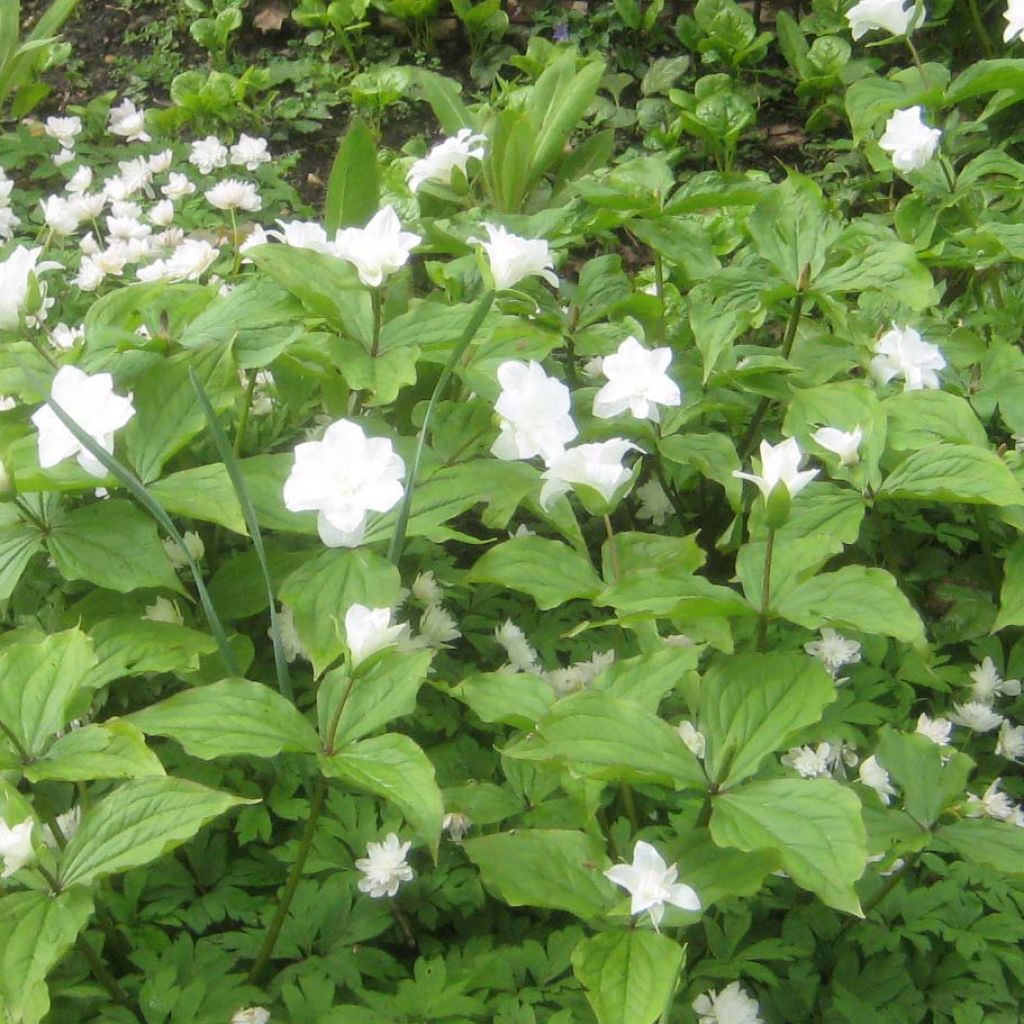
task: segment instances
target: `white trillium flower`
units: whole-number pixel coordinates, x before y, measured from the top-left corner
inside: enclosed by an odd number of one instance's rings
[[[355,867],[366,876],[358,881],[358,889],[374,898],[392,897],[396,894],[401,883],[411,880],[414,876],[412,868],[405,861],[411,845],[410,840],[402,844],[395,833],[389,833],[382,843],[369,842],[367,848],[367,857],[355,860]]]
[[[918,718],[915,733],[926,737],[939,746],[948,746],[950,742],[950,737],[953,723],[944,718],[931,719],[927,714],[922,713]]]
[[[271,229],[266,232],[267,238],[273,238],[291,247],[308,249],[327,254],[332,253],[332,246],[323,227],[317,223],[297,220],[291,221],[285,221],[277,220],[280,230]]]
[[[1024,726],[1016,726],[1005,720],[1001,724],[995,749],[996,754],[1009,760],[1018,761],[1024,759]]]
[[[1015,38],[1024,40],[1024,0],[1008,0],[1007,8],[1003,15],[1007,23],[1003,36],[1003,42],[1009,42]]]
[[[488,255],[490,269],[497,290],[511,289],[527,276],[540,276],[553,287],[558,287],[558,278],[553,269],[553,259],[548,242],[542,239],[528,239],[509,233],[503,227],[485,224],[484,228],[488,232],[489,240],[480,243]]]
[[[151,138],[145,131],[145,111],[136,108],[133,102],[126,98],[118,105],[110,109],[108,117],[108,131],[113,134],[121,136],[128,142],[138,141],[147,143]]]
[[[284,504],[292,512],[318,511],[318,530],[322,541],[329,547],[356,547],[362,542],[368,512],[387,512],[401,500],[404,490],[402,482],[406,466],[387,439],[367,438],[359,425],[343,419],[329,425],[321,441],[300,443],[294,450],[294,464],[284,486]]]
[[[634,337],[628,336],[613,354],[603,358],[601,371],[608,381],[594,397],[593,414],[600,418],[610,418],[628,410],[636,418],[658,422],[660,418],[658,405],[677,406],[681,403],[680,389],[667,375],[666,371],[672,359],[672,351],[666,347],[648,350]]]
[[[997,696],[1019,696],[1021,692],[1021,681],[1016,679],[1002,679],[991,657],[986,656],[980,664],[973,670],[969,674],[972,681],[972,700],[990,705]]]
[[[816,444],[838,456],[840,461],[840,466],[847,466],[856,464],[859,460],[859,449],[863,436],[862,428],[858,425],[853,431],[844,431],[838,428],[822,427],[813,434],[812,438]]]
[[[691,1005],[698,1016],[698,1024],[763,1024],[759,1011],[759,1003],[747,994],[738,981],[734,981],[719,992],[715,990],[699,995]]]
[[[578,430],[570,415],[571,397],[568,388],[555,378],[547,376],[539,363],[532,361],[528,363],[505,361],[498,367],[497,378],[502,390],[495,404],[495,410],[500,418],[500,433],[490,451],[501,460],[528,459],[539,455],[547,464],[563,452],[567,443],[576,437]]]
[[[789,438],[774,446],[763,440],[760,444],[761,474],[744,473],[738,470],[732,472],[733,477],[750,481],[758,487],[766,502],[777,485],[782,484],[788,490],[790,497],[794,497],[818,475],[819,469],[799,471],[799,466],[804,456],[795,438]]]
[[[407,175],[407,182],[411,192],[416,192],[426,180],[446,184],[451,182],[453,171],[457,168],[465,173],[469,158],[482,159],[485,154],[486,135],[474,134],[470,128],[462,128],[455,135],[434,146],[425,157],[414,162]]]
[[[581,445],[568,449],[550,461],[541,477],[546,481],[541,490],[539,498],[541,505],[548,510],[555,499],[577,485],[586,486],[598,492],[609,503],[617,491],[631,479],[632,471],[621,463],[623,458],[629,451],[642,451],[639,447],[622,438],[612,438],[601,442]]]
[[[896,377],[902,377],[904,381],[904,391],[940,388],[938,372],[946,367],[946,361],[938,347],[923,340],[918,332],[909,326],[900,328],[894,323],[891,329],[882,336],[875,345],[875,354],[870,363],[870,374],[883,385]]]
[[[249,212],[256,212],[262,207],[262,201],[254,184],[236,179],[226,179],[211,188],[204,193],[205,197],[209,203],[218,209],[227,211],[238,210]]]
[[[955,704],[948,718],[956,724],[966,727],[972,731],[981,734],[993,731],[1001,726],[1004,721],[1004,717],[992,709],[989,704],[976,701],[972,701],[961,704]]]
[[[780,759],[783,764],[793,769],[802,777],[807,779],[831,777],[833,766],[835,762],[835,751],[830,743],[822,742],[815,748],[808,746],[790,748]]]
[[[76,116],[60,117],[51,116],[46,119],[44,126],[45,134],[59,143],[63,149],[73,149],[77,135],[82,131],[82,119]]]
[[[676,882],[678,869],[676,865],[668,866],[655,847],[641,839],[635,844],[632,864],[617,864],[604,872],[604,876],[631,894],[631,914],[648,913],[653,925],[657,928],[663,917],[666,902],[684,910],[699,911],[702,907],[697,893],[689,886]]]
[[[121,397],[113,392],[113,377],[108,373],[89,375],[73,366],[67,365],[60,368],[54,378],[51,389],[51,397],[83,431],[108,453],[113,453],[115,432],[127,424],[135,413],[131,394]],[[85,471],[96,477],[104,477],[107,471],[102,465],[78,440],[59,418],[50,406],[44,405],[30,418],[38,430],[38,457],[41,468],[50,468],[73,456]]]
[[[889,775],[873,754],[862,762],[859,769],[859,779],[862,784],[874,790],[885,805],[889,805],[892,796],[896,795],[897,791],[891,784]]]
[[[408,635],[409,630],[406,624],[391,625],[391,608],[370,608],[357,603],[350,606],[346,613],[344,622],[346,643],[351,656],[351,666],[353,670],[373,654],[388,647],[396,645]]]
[[[208,175],[216,169],[225,167],[228,161],[229,151],[216,136],[210,135],[203,139],[192,142],[190,149],[189,162],[197,168],[201,174]]]
[[[847,11],[846,16],[854,40],[858,40],[869,31],[877,29],[882,30],[893,36],[907,34],[912,25],[915,12],[913,0],[860,0]],[[910,7],[904,6],[909,2]]]
[[[706,737],[689,720],[682,720],[677,727],[677,731],[685,746],[699,759],[704,759],[706,752]]]
[[[270,1019],[270,1012],[263,1007],[256,1006],[240,1009],[233,1014],[229,1024],[266,1024]]]
[[[331,249],[335,255],[354,265],[361,281],[366,287],[376,288],[381,286],[388,277],[406,264],[412,249],[422,241],[421,236],[408,232],[402,231],[399,219],[393,208],[389,204],[377,212],[364,228],[346,228],[338,231]]]
[[[268,144],[266,139],[261,137],[253,137],[243,133],[239,137],[239,141],[230,147],[230,162],[234,165],[241,166],[250,171],[256,171],[260,165],[272,160],[267,148]]]
[[[920,105],[909,108],[895,111],[887,121],[883,135],[879,139],[879,146],[890,154],[894,167],[899,171],[905,173],[920,169],[936,154],[942,134],[941,130],[927,126],[922,119],[923,110]]]
[[[823,627],[820,632],[820,639],[808,642],[804,646],[805,652],[818,659],[834,678],[843,666],[860,662],[861,658],[861,646],[859,642],[848,639],[830,627]]]
[[[32,860],[34,856],[32,841],[33,820],[31,818],[11,827],[0,817],[0,857],[3,861],[4,869],[0,874],[0,878],[8,878]]]
[[[0,263],[0,279],[3,283],[3,288],[0,292],[0,330],[11,330],[17,328],[29,294],[31,277],[52,269],[58,268],[61,264],[51,261],[38,262],[43,251],[41,247],[29,249],[19,245],[11,253],[6,260]]]

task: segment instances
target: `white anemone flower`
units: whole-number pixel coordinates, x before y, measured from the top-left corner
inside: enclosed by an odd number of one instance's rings
[[[861,658],[861,643],[848,639],[830,627],[823,627],[820,632],[820,638],[804,645],[805,652],[819,660],[834,679],[843,666],[860,662]]]
[[[93,169],[86,165],[79,166],[72,176],[68,180],[65,186],[65,191],[72,195],[85,193],[91,187],[94,175]]]
[[[270,162],[272,158],[268,150],[268,144],[266,139],[261,137],[254,137],[241,133],[238,142],[231,146],[229,157],[231,164],[243,167],[251,172],[257,170],[260,165]]]
[[[545,481],[539,496],[540,504],[548,510],[555,499],[577,485],[585,486],[598,492],[606,502],[610,502],[618,490],[631,479],[632,470],[622,464],[622,460],[629,451],[642,451],[639,447],[622,438],[612,438],[601,442],[578,445],[565,451],[551,460],[541,476]]]
[[[791,497],[795,497],[819,474],[818,469],[799,471],[799,466],[804,456],[795,438],[789,438],[774,446],[763,440],[760,445],[761,474],[744,473],[738,470],[732,472],[733,477],[753,482],[759,488],[766,501],[779,483],[787,489]]]
[[[56,141],[64,149],[74,149],[76,137],[82,130],[82,123],[81,118],[76,116],[60,117],[51,116],[46,119],[44,126],[45,134]]]
[[[605,877],[631,894],[631,914],[648,913],[652,924],[657,928],[663,917],[666,903],[689,911],[699,911],[701,907],[700,899],[692,887],[676,882],[679,868],[675,865],[668,866],[655,847],[641,839],[635,844],[632,864],[617,864],[604,872]]]
[[[1017,679],[1003,679],[997,669],[991,657],[987,656],[969,674],[972,681],[972,700],[990,705],[997,696],[1019,696],[1021,692],[1021,682]]]
[[[108,132],[122,137],[128,142],[138,141],[147,143],[151,138],[145,131],[145,110],[137,109],[132,101],[126,98],[118,105],[110,109],[108,119]]]
[[[205,139],[193,141],[190,147],[189,162],[198,169],[201,174],[206,175],[210,174],[216,169],[225,167],[228,161],[229,151],[216,136],[208,135]]]
[[[950,745],[950,739],[953,722],[945,718],[932,719],[927,714],[923,713],[918,717],[915,733],[926,737],[938,746],[946,746]]]
[[[691,1005],[698,1016],[698,1024],[763,1024],[758,1002],[747,994],[738,981],[734,981],[720,991],[713,990],[698,996]]]
[[[0,878],[8,878],[32,860],[34,856],[32,841],[33,820],[31,818],[11,827],[0,817],[0,858],[2,858],[4,869],[0,874]]]
[[[256,212],[262,207],[262,201],[254,184],[236,179],[226,179],[211,188],[204,193],[205,197],[209,203],[218,209],[227,211],[240,210],[248,212]]]
[[[982,816],[1004,821],[1010,821],[1014,819],[1018,809],[1009,796],[1001,791],[1002,779],[996,779],[988,787],[980,798],[972,794],[968,794],[966,813],[968,817],[977,817]]]
[[[923,107],[914,106],[906,109],[896,110],[887,121],[883,135],[879,139],[879,146],[890,154],[893,165],[898,171],[905,173],[920,169],[930,161],[937,151],[942,134],[941,130],[927,126],[923,120]]]
[[[1018,761],[1024,759],[1024,726],[1014,725],[1005,720],[1001,724],[995,749],[996,754],[1009,760]]]
[[[854,40],[858,40],[869,31],[882,30],[893,36],[907,34],[911,27],[916,9],[913,0],[860,0],[847,11],[846,16]],[[909,2],[910,7],[905,6]]]
[[[494,635],[496,640],[505,650],[509,662],[508,667],[517,672],[538,672],[540,668],[537,652],[529,643],[523,630],[510,620],[506,620],[503,624],[495,629]]]
[[[475,239],[469,239],[481,244],[488,256],[490,269],[497,290],[511,289],[527,276],[540,276],[553,287],[558,287],[558,278],[553,269],[553,259],[548,242],[543,239],[527,239],[510,233],[502,227],[485,223],[484,227],[490,239],[486,242]]]
[[[401,843],[396,833],[389,833],[382,843],[369,842],[367,848],[367,857],[355,860],[355,866],[364,876],[358,883],[358,889],[374,898],[393,897],[397,892],[401,883],[409,881],[414,877],[413,869],[405,862],[412,842]]]
[[[229,1024],[266,1024],[270,1019],[270,1013],[266,1008],[259,1006],[238,1009],[232,1016]]]
[[[381,650],[399,643],[409,635],[409,628],[407,624],[391,624],[391,608],[371,608],[355,602],[346,612],[344,623],[346,643],[349,649],[352,669],[356,668],[369,657]]]
[[[407,182],[411,192],[416,192],[424,182],[428,181],[449,184],[456,168],[465,173],[469,158],[482,159],[485,154],[486,135],[474,134],[470,128],[462,128],[453,136],[433,147],[425,157],[414,162],[407,175]]]
[[[51,387],[51,399],[87,434],[108,453],[114,452],[114,434],[129,422],[135,413],[131,394],[120,396],[114,393],[113,377],[108,373],[89,375],[71,365],[65,365],[58,370]],[[81,443],[61,420],[49,405],[44,405],[32,415],[31,419],[38,431],[38,455],[40,468],[50,468],[71,457],[76,457],[81,468],[95,477],[104,477],[108,471]]]
[[[870,363],[870,372],[879,383],[885,384],[897,376],[904,379],[904,391],[940,388],[938,372],[946,367],[946,360],[937,346],[923,340],[916,330],[908,326],[900,328],[894,323],[891,330],[887,331],[875,344],[875,354]]]
[[[69,200],[57,195],[53,195],[39,201],[46,226],[57,236],[66,237],[76,233],[79,227],[79,218],[74,204]]]
[[[1003,716],[993,710],[988,704],[977,701],[971,701],[961,704],[955,704],[949,716],[950,720],[975,732],[981,734],[993,731],[1001,726],[1004,720]]]
[[[388,512],[401,500],[404,490],[401,482],[405,474],[405,463],[394,451],[389,439],[367,438],[358,424],[343,419],[329,425],[322,440],[302,443],[295,447],[293,467],[285,483],[283,495],[286,507],[293,512],[318,511],[318,530],[322,541],[329,547],[356,547],[362,542],[368,512]]]
[[[402,230],[400,222],[393,208],[389,204],[377,212],[364,228],[346,228],[338,231],[331,248],[334,254],[355,266],[361,282],[367,287],[376,288],[381,286],[387,278],[406,264],[413,248],[422,241],[421,236]]]
[[[782,764],[793,769],[803,778],[809,779],[816,778],[829,778],[832,774],[832,768],[835,762],[835,752],[831,744],[827,742],[822,742],[815,747],[805,746],[790,748],[780,759]]]
[[[816,444],[838,456],[840,466],[847,466],[856,464],[859,460],[859,449],[863,436],[862,428],[858,425],[853,431],[844,431],[840,429],[831,427],[822,427],[813,434],[812,438]]]
[[[289,221],[276,220],[280,230],[270,229],[266,231],[266,236],[291,247],[307,249],[327,254],[332,253],[332,246],[328,239],[325,229],[317,222],[293,220]]]
[[[529,459],[539,455],[547,464],[563,452],[567,443],[577,436],[578,430],[570,415],[571,397],[568,388],[561,382],[545,373],[543,367],[537,362],[505,361],[497,369],[497,379],[502,389],[494,408],[500,419],[500,434],[490,450],[500,460]]]
[[[167,198],[173,201],[183,198],[196,192],[198,187],[184,174],[179,172],[172,172],[168,177],[168,182],[161,187],[161,193]]]
[[[602,359],[601,371],[608,381],[594,397],[593,414],[600,418],[610,418],[628,410],[636,419],[649,419],[657,423],[660,419],[659,406],[678,406],[681,402],[680,389],[668,376],[666,372],[672,360],[672,351],[666,347],[648,350],[635,337],[629,336],[619,346],[616,352]]]

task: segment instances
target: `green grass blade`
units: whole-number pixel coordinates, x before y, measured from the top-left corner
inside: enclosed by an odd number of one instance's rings
[[[241,671],[229,643],[224,629],[204,583],[199,565],[188,549],[181,535],[164,509],[130,470],[98,444],[78,424],[57,402],[50,398],[46,401],[57,416],[79,442],[127,489],[179,547],[187,559],[202,606],[228,674],[233,677],[241,676]]]
[[[189,377],[205,416],[213,439],[227,471],[240,505],[262,573],[269,601],[271,633],[278,687],[283,696],[292,700],[293,692],[281,636],[272,579],[258,521],[233,449],[219,422],[215,411],[194,371],[190,368]]]
[[[388,553],[389,560],[397,566],[402,552],[419,465],[435,407],[459,361],[478,331],[490,308],[495,294],[493,290],[487,292],[481,299],[472,317],[454,348],[433,390],[419,435],[412,466],[408,474],[406,486]]]

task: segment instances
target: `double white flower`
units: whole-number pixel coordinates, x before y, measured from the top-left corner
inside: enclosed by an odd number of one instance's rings
[[[411,845],[410,840],[402,844],[395,833],[389,833],[382,843],[369,842],[367,848],[367,857],[355,860],[355,866],[364,876],[358,883],[358,889],[374,898],[392,897],[396,894],[401,883],[411,880],[414,876],[412,868],[405,861]]]
[[[860,0],[847,12],[846,16],[854,40],[858,40],[868,31],[879,29],[893,35],[903,35],[908,33],[911,28],[915,13],[915,5],[913,0]],[[909,1],[910,7],[904,6]]]
[[[558,287],[558,278],[553,269],[553,258],[547,241],[542,239],[527,239],[510,233],[502,227],[484,224],[490,240],[480,243],[487,254],[495,288],[499,290],[509,289],[528,276],[540,276],[553,287]]]
[[[904,381],[904,391],[940,388],[939,371],[945,368],[946,361],[938,347],[923,340],[918,332],[909,326],[900,328],[894,323],[891,329],[882,336],[875,345],[875,354],[870,363],[870,374],[883,385],[896,377],[902,377]]]
[[[400,221],[390,204],[377,212],[364,228],[347,228],[338,231],[332,246],[333,254],[355,266],[362,284],[372,288],[380,287],[389,276],[405,265],[413,248],[421,242],[421,236],[402,231]]]
[[[630,336],[621,343],[615,353],[604,358],[601,364],[601,372],[608,381],[594,397],[593,414],[600,418],[610,418],[629,410],[633,417],[658,422],[660,417],[658,405],[677,406],[681,403],[680,389],[666,374],[672,359],[671,349],[665,347],[648,350],[634,337]]]
[[[879,146],[890,154],[894,167],[899,171],[905,173],[919,169],[927,164],[937,151],[942,134],[941,130],[927,126],[923,121],[921,105],[908,108],[895,111],[887,121],[883,135],[879,139]]]
[[[578,445],[565,451],[551,460],[542,476],[545,482],[541,490],[539,499],[542,506],[547,510],[556,498],[565,493],[575,485],[585,486],[599,493],[606,503],[610,503],[618,490],[630,481],[632,474],[630,469],[622,465],[622,459],[628,452],[642,450],[624,438],[613,438],[602,442]]]
[[[496,457],[503,460],[528,459],[539,456],[548,464],[563,452],[567,443],[577,436],[577,428],[570,414],[571,400],[569,389],[557,379],[548,376],[541,365],[534,361],[527,363],[507,360],[498,367],[497,378],[502,390],[495,404],[495,410],[500,418],[500,433],[491,450]]]
[[[409,635],[409,628],[407,624],[399,624],[391,625],[391,610],[387,608],[371,608],[357,603],[350,606],[345,615],[345,636],[351,659],[351,667],[354,671],[362,662],[379,651],[399,643]]]

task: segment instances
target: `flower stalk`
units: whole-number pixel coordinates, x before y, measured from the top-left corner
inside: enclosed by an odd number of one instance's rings
[[[766,544],[761,589],[761,600],[756,629],[756,651],[763,652],[766,648],[766,637],[770,606],[771,572],[776,531],[775,527],[770,527]]]

